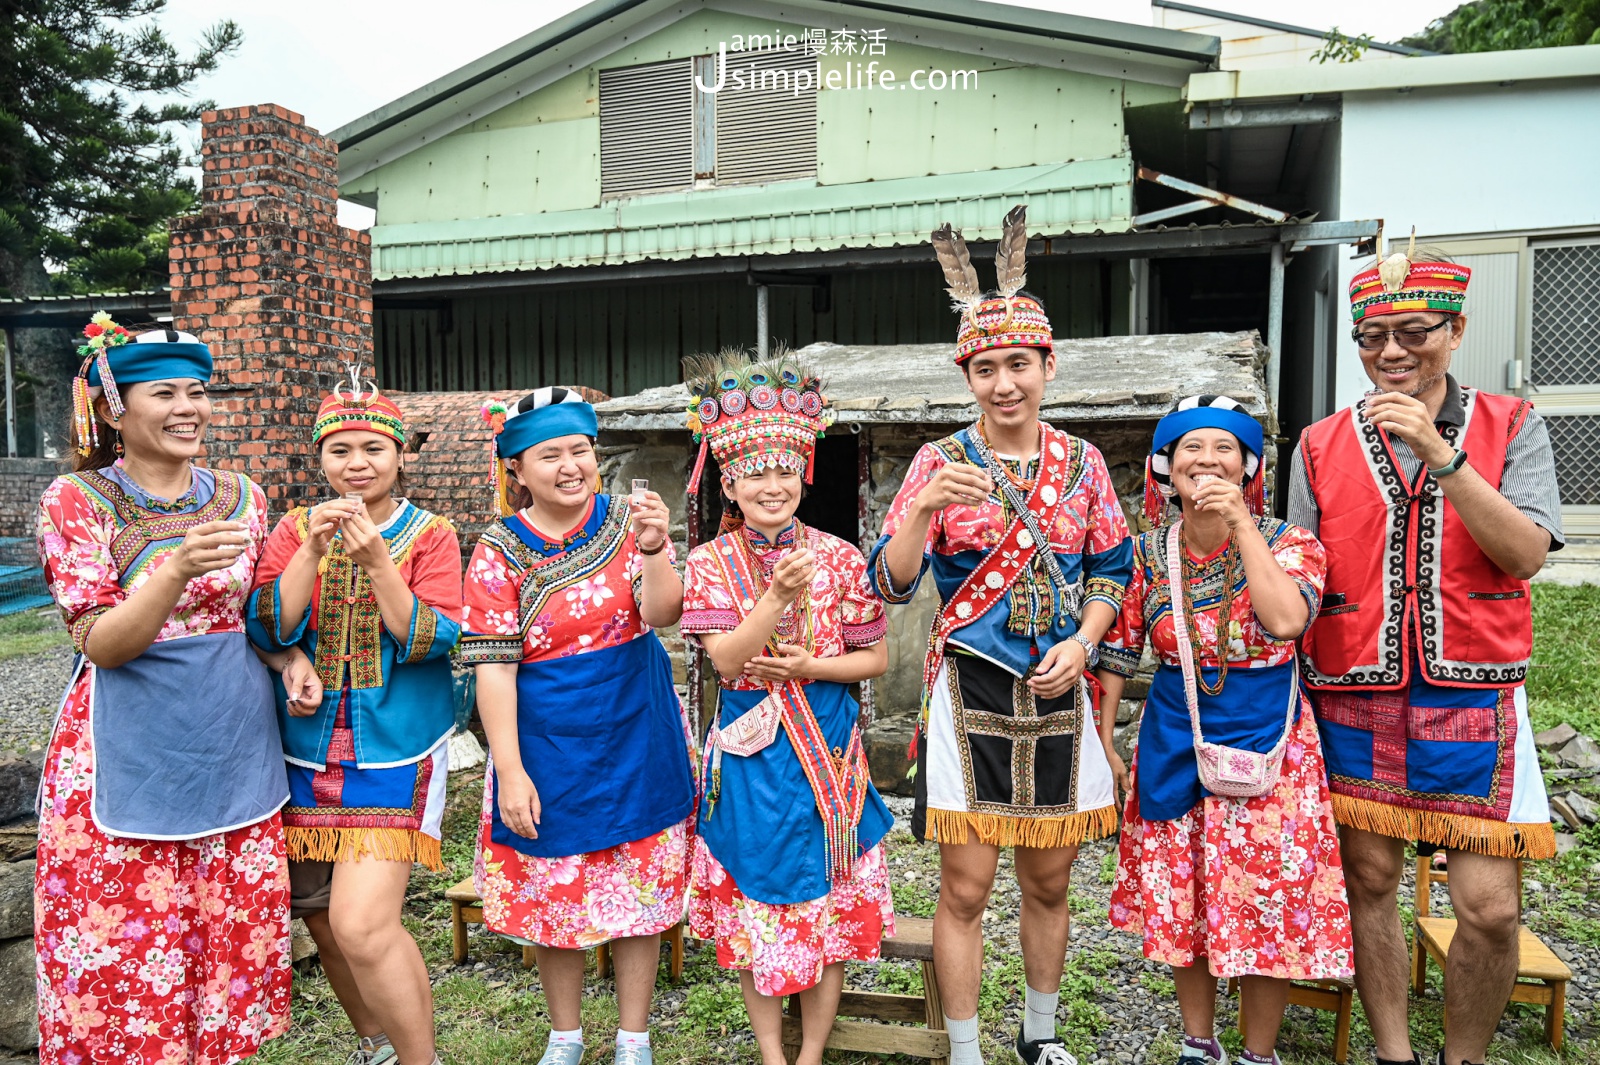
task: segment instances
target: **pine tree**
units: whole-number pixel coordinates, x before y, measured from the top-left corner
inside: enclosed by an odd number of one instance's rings
[[[9,295],[140,288],[166,282],[166,220],[193,208],[198,190],[180,171],[187,159],[173,128],[194,121],[211,103],[183,99],[196,77],[211,71],[243,38],[236,24],[227,19],[210,26],[193,55],[183,56],[155,22],[167,0],[0,0],[0,289]]]

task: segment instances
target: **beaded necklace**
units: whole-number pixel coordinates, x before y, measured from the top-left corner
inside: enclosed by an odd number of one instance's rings
[[[815,634],[815,622],[809,584],[801,590],[799,597],[785,608],[766,644],[776,657],[779,643],[798,643],[810,653],[814,652]],[[755,586],[753,599],[758,601],[768,588],[768,582],[760,559],[750,538],[751,529],[747,526],[735,534],[745,556]],[[793,521],[794,539],[792,550],[805,550],[808,545],[805,527],[797,519]]]
[[[1216,696],[1222,692],[1228,672],[1227,636],[1240,560],[1238,550],[1230,532],[1223,554],[1223,571],[1221,596],[1217,610],[1216,654],[1219,664],[1218,678],[1214,686],[1207,684],[1202,673],[1197,671],[1196,679],[1201,691],[1208,695]],[[1203,563],[1193,563],[1189,556],[1186,539],[1187,529],[1181,529],[1179,540],[1179,550],[1183,571],[1181,594],[1181,608],[1189,633],[1199,635],[1194,618],[1191,572],[1195,571],[1196,577]]]

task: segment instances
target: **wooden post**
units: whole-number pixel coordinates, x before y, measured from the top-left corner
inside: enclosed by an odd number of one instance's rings
[[[452,942],[453,962],[458,965],[464,962],[467,958],[467,930],[463,912],[463,905],[460,901],[452,900]]]

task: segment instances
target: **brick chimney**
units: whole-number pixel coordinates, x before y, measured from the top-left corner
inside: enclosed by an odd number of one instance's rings
[[[362,360],[370,375],[373,356],[371,252],[369,235],[337,223],[337,146],[305,123],[302,116],[273,104],[206,112],[202,117],[202,193],[200,214],[173,220],[169,256],[174,325],[209,343],[217,357],[213,388],[215,394],[206,463],[245,472],[264,488],[275,514],[320,497],[321,476],[309,444],[319,396],[335,383],[344,360]]]

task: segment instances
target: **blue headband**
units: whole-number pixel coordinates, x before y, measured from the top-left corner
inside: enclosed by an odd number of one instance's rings
[[[135,342],[105,348],[113,377],[118,385],[169,379],[193,379],[208,383],[213,373],[213,358],[209,347],[203,343],[171,342]],[[92,388],[102,386],[97,360],[90,365],[87,381]]]
[[[598,436],[597,417],[594,408],[586,402],[564,402],[551,404],[507,418],[501,431],[495,439],[497,454],[503,459],[517,456],[530,447],[547,440],[570,435],[581,435],[591,438]]]
[[[1214,407],[1200,406],[1172,412],[1161,418],[1156,427],[1151,450],[1152,454],[1162,453],[1193,430],[1203,428],[1220,429],[1235,436],[1242,447],[1248,450],[1259,459],[1263,455],[1264,435],[1260,422],[1240,411]]]

